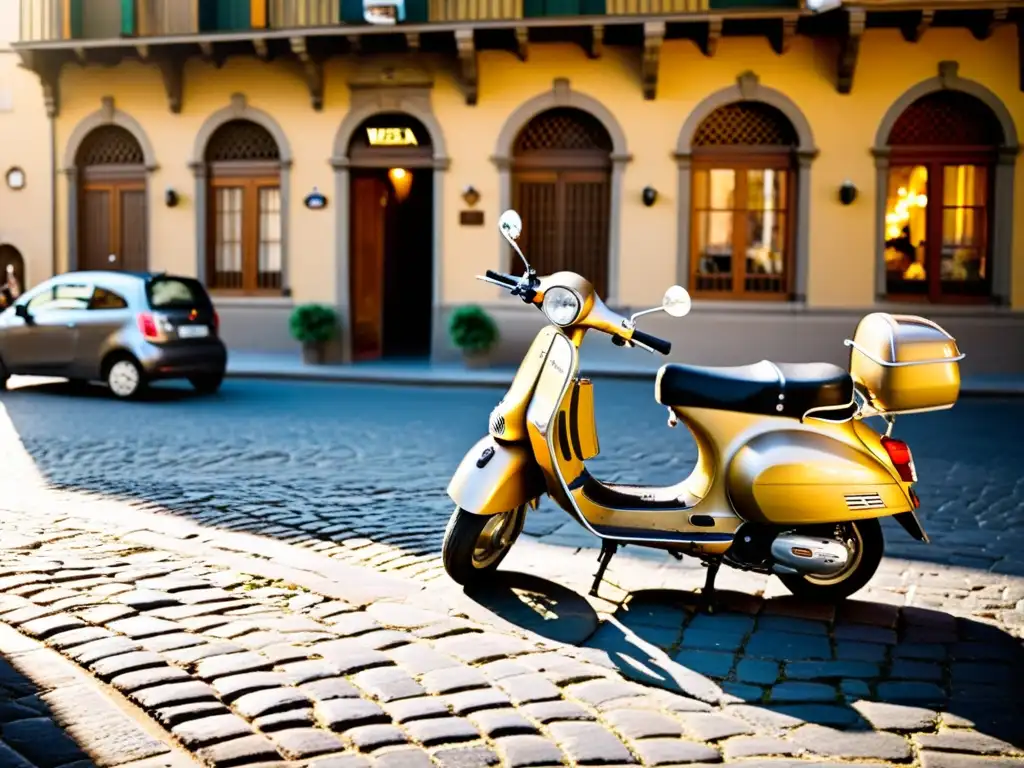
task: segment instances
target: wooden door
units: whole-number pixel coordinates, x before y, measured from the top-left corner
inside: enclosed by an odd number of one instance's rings
[[[383,294],[386,210],[388,201],[388,189],[385,180],[376,176],[354,176],[351,185],[352,200],[350,266],[350,294],[353,359],[380,358],[383,346]]]
[[[524,221],[523,235],[519,243],[539,274],[548,274],[561,270],[575,271],[592,283],[600,296],[604,297],[607,288],[610,187],[610,175],[604,170],[542,171],[517,172],[513,187],[513,207],[519,211]],[[518,274],[521,270],[520,258],[510,251],[511,271]]]
[[[84,186],[81,201],[79,227],[79,268],[84,270],[93,269],[105,269],[129,271],[144,271],[148,268],[147,227],[147,208],[144,182],[138,181],[89,182]]]

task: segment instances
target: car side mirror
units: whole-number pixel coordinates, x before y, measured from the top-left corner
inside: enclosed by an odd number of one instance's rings
[[[15,314],[19,317],[23,318],[27,322],[31,322],[31,315],[28,309],[26,304],[20,304],[15,306]]]

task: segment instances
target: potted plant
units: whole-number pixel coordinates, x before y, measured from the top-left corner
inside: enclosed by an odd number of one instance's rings
[[[320,364],[324,363],[327,342],[331,341],[337,335],[337,313],[329,306],[317,304],[305,304],[295,308],[291,314],[289,323],[291,335],[302,344],[303,362],[313,364]]]
[[[497,326],[492,318],[480,306],[468,305],[454,309],[449,321],[449,332],[452,343],[462,351],[466,363],[472,367],[478,367],[486,364],[488,352],[492,349],[499,337]]]

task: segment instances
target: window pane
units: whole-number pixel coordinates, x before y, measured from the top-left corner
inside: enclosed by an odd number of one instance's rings
[[[747,171],[747,196],[746,207],[750,210],[783,210],[787,208],[787,174],[786,170],[768,169],[754,169]]]
[[[259,241],[257,286],[262,289],[281,288],[281,220],[280,193],[278,187],[264,187],[259,189]]]
[[[125,299],[117,293],[101,288],[96,288],[93,294],[88,308],[91,310],[110,310],[127,308],[127,303]]]
[[[732,266],[733,212],[697,212],[694,217],[697,237],[697,289],[707,291],[732,291]]]
[[[210,282],[214,288],[237,289],[242,287],[242,223],[243,189],[238,187],[224,187],[216,189],[215,202],[215,222],[214,267]]]
[[[746,269],[748,274],[766,274],[779,275],[783,272],[785,247],[784,215],[773,211],[750,211],[746,214],[747,222],[747,238]]]
[[[987,202],[987,170],[986,166],[960,165],[946,165],[943,169],[944,206],[953,207],[985,206]]]
[[[709,183],[708,187],[709,203],[708,208],[715,210],[733,210],[735,203],[736,172],[732,169],[714,169],[709,172]]]
[[[892,293],[918,293],[926,291],[927,271],[925,261],[927,234],[926,228],[928,200],[928,169],[924,166],[896,166],[890,168],[885,223],[885,253],[887,276],[887,290]]]

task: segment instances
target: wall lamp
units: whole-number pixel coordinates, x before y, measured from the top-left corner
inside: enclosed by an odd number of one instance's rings
[[[642,200],[645,206],[650,207],[654,204],[658,196],[657,190],[650,186],[646,186],[642,192]]]
[[[178,194],[172,187],[168,187],[165,192],[165,203],[167,207],[174,208],[179,204],[180,199]]]
[[[856,199],[858,190],[852,181],[846,180],[840,185],[839,192],[839,196],[840,202],[844,205],[851,205]]]

